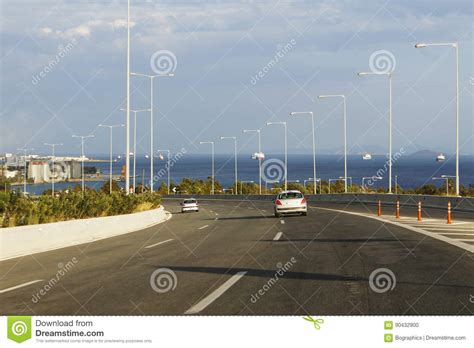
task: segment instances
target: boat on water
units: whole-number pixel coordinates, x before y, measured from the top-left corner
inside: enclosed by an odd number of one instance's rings
[[[441,162],[445,161],[445,155],[442,153],[441,153],[437,155],[436,160],[437,162]]]
[[[372,158],[371,154],[367,153],[365,153],[362,157],[363,160],[371,160]]]

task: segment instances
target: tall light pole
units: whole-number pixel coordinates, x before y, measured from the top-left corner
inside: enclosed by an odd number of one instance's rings
[[[242,181],[240,182],[241,186],[241,196],[243,193],[243,184],[246,183],[254,183],[253,179],[252,181]]]
[[[26,194],[27,182],[27,163],[26,159],[27,151],[32,151],[35,149],[33,148],[19,148],[16,150],[21,151],[25,152],[24,153],[24,187],[23,192],[24,196]]]
[[[169,74],[147,75],[148,74],[134,73],[132,71],[131,75],[134,76],[146,77],[150,79],[150,179],[150,191],[153,192],[154,176],[154,159],[153,152],[154,131],[153,110],[154,107],[153,102],[153,84],[154,78],[159,77],[171,77],[175,75],[171,73]]]
[[[126,74],[126,169],[125,174],[126,184],[125,182],[126,190],[126,194],[128,195],[130,191],[130,51],[131,47],[130,38],[130,26],[131,28],[130,19],[130,0],[128,0],[127,3],[127,51]]]
[[[72,135],[73,138],[80,138],[81,140],[81,158],[82,166],[81,164],[82,188],[82,192],[83,194],[85,189],[84,180],[84,161],[85,157],[84,152],[84,140],[87,138],[91,138],[95,136],[93,135],[83,135],[85,136],[77,135]]]
[[[311,116],[311,120],[312,138],[312,142],[313,162],[313,176],[314,180],[313,184],[314,188],[314,194],[318,193],[317,192],[316,187],[316,162],[315,143],[315,139],[314,118],[314,113],[310,111],[306,111],[302,112],[291,112],[290,115],[296,115],[307,114]]]
[[[223,136],[225,137],[220,137],[221,140],[230,139],[234,141],[234,162],[235,180],[235,187],[236,193],[237,195],[238,183],[238,170],[237,151],[237,138],[234,136],[228,137],[230,136]]]
[[[64,144],[60,143],[44,143],[45,146],[50,146],[52,150],[52,165],[54,173],[55,171],[55,167],[54,169],[55,163],[55,147],[57,146],[61,146]],[[54,198],[54,174],[52,177],[52,195]]]
[[[212,152],[212,179],[211,194],[214,195],[215,191],[214,189],[215,185],[215,173],[214,169],[215,165],[214,163],[215,161],[214,156],[215,158],[214,146],[214,142],[212,141],[207,141],[203,142],[200,142],[201,146],[203,144],[211,144]]]
[[[261,196],[262,192],[262,187],[261,176],[262,178],[261,171],[261,133],[260,129],[253,129],[251,130],[243,130],[243,133],[254,132],[256,132],[258,135],[258,150],[259,158],[258,156],[259,172],[259,193]]]
[[[109,154],[110,152],[109,159],[109,192],[111,195],[112,191],[112,180],[113,162],[112,158],[113,152],[113,128],[119,127],[123,127],[126,125],[122,124],[112,125],[107,125],[99,124],[99,127],[105,127],[109,128],[110,133],[109,142]]]
[[[344,167],[345,189],[345,193],[349,192],[348,191],[347,184],[347,116],[346,103],[346,99],[345,95],[340,94],[338,95],[320,95],[319,97],[320,99],[329,98],[342,98],[343,102],[343,117],[344,115],[343,122],[344,144]]]
[[[267,122],[266,124],[267,126],[274,125],[283,125],[284,127],[284,142],[285,150],[284,154],[285,164],[285,180],[284,182],[285,190],[287,190],[287,154],[287,123],[285,122]]]
[[[140,112],[148,112],[151,110],[149,109],[141,109],[139,110],[129,110],[129,111],[134,113],[134,132],[133,153],[133,180],[132,178],[133,184],[132,183],[133,188],[133,193],[135,193],[136,185],[136,148],[137,128],[137,113]],[[153,153],[150,155],[153,156]],[[120,109],[123,110],[125,109]]]
[[[168,149],[160,149],[156,151],[159,152],[167,152],[167,193],[169,196],[170,192],[170,150]]]
[[[392,194],[392,79],[393,73],[391,72],[362,72],[358,73],[359,76],[374,75],[383,75],[388,76],[389,82],[389,186],[388,193]]]
[[[456,58],[456,64],[455,62],[456,68],[456,176],[455,174],[456,180],[456,196],[460,195],[459,165],[459,116],[460,112],[459,83],[459,42],[452,42],[450,43],[419,43],[415,45],[415,48],[423,48],[431,46],[450,46],[455,48]]]

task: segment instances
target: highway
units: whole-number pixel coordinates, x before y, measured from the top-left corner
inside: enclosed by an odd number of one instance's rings
[[[0,262],[0,314],[71,315],[312,315],[424,315],[433,314],[472,315],[474,308],[474,254],[464,249],[406,228],[370,218],[348,214],[340,211],[345,209],[373,214],[373,209],[357,208],[340,205],[310,205],[308,217],[297,216],[274,218],[271,202],[237,201],[201,201],[199,213],[180,214],[178,200],[166,199],[162,204],[174,215],[169,221],[140,231],[87,244],[50,251]],[[393,276],[388,283],[375,284],[371,277],[381,269],[388,269]],[[171,271],[170,284],[150,282],[155,270],[159,274],[164,268]],[[58,274],[68,263],[73,265],[65,272]]]

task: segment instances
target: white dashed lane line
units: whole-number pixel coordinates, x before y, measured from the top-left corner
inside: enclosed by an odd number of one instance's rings
[[[150,245],[149,245],[144,248],[151,248],[165,243],[175,240],[173,239],[169,239],[164,241],[163,241]]]
[[[208,227],[210,225],[205,225],[203,226],[198,228],[198,230],[201,230]]]
[[[184,314],[196,314],[200,312],[210,305],[213,302],[221,296],[231,287],[247,273],[247,271],[242,271],[235,274],[223,284],[213,292],[187,310]]]
[[[273,240],[276,241],[278,241],[281,237],[283,233],[282,232],[278,232],[275,236]]]
[[[282,224],[285,224],[285,221],[284,220],[280,220],[281,225]]]
[[[0,294],[1,294],[14,290],[36,283],[44,281],[41,279],[37,279],[39,280],[35,280],[21,284],[8,288],[0,290]]]

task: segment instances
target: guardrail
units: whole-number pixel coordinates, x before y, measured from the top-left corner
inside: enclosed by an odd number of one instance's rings
[[[419,195],[399,194],[401,195],[389,194],[342,193],[338,194],[329,194],[305,195],[308,202],[317,203],[342,203],[346,204],[351,203],[361,203],[375,205],[380,200],[383,205],[391,205],[395,206],[398,200],[401,207],[417,206],[420,201],[424,207],[431,208],[447,209],[448,202],[450,202],[452,211],[467,212],[474,212],[474,198]],[[232,195],[228,194],[208,195],[189,195],[163,195],[163,198],[178,198],[182,199],[192,197],[203,199],[243,200],[249,200],[270,201],[274,200],[275,195]]]

